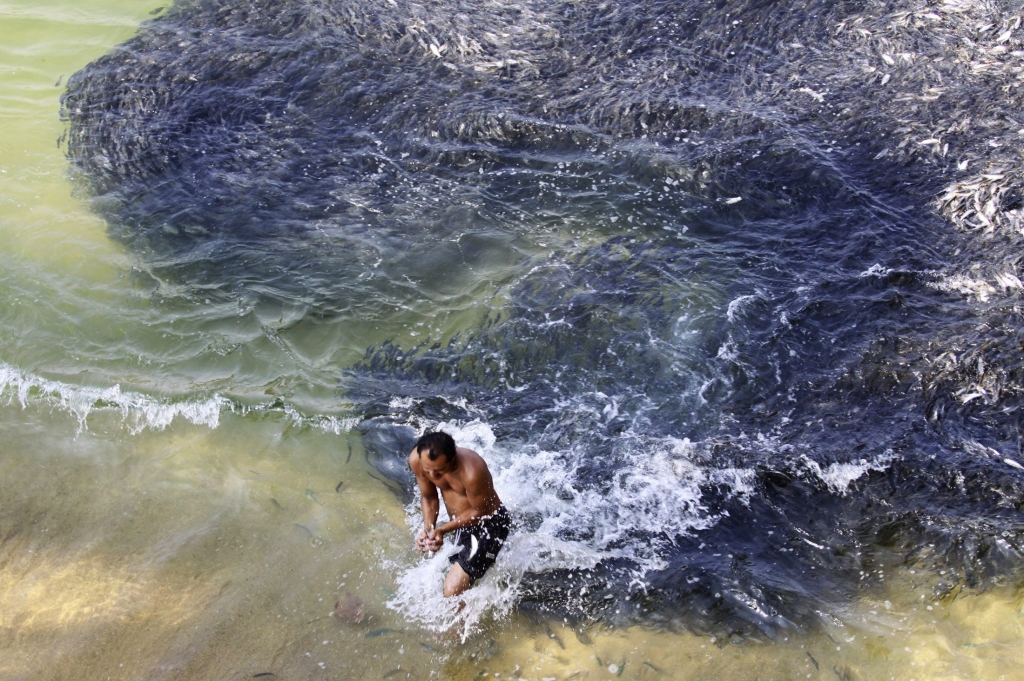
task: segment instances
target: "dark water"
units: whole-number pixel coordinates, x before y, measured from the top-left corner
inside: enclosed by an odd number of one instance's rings
[[[405,498],[413,491],[402,461],[415,427],[446,422],[485,421],[511,456],[504,471],[532,460],[539,502],[521,512],[521,526],[588,547],[604,557],[596,566],[565,565],[527,576],[522,608],[566,616],[773,635],[781,628],[814,626],[834,607],[871,587],[883,569],[908,564],[942,572],[941,589],[981,589],[1016,577],[1024,535],[1019,404],[1021,392],[1019,234],[1008,228],[982,236],[959,229],[972,218],[943,212],[935,200],[945,188],[991,169],[989,223],[1012,225],[1022,209],[1014,170],[1018,145],[987,143],[1016,135],[998,68],[980,76],[943,41],[970,28],[923,18],[867,43],[853,31],[860,13],[901,8],[853,2],[385,3],[380,2],[179,2],[146,24],[137,36],[70,78],[64,104],[71,164],[116,238],[137,253],[139,285],[161,306],[168,281],[183,298],[231,307],[236,300],[281,311],[279,330],[340,323],[356,329],[345,341],[365,357],[296,362],[279,380],[329,386],[331,405],[358,419],[373,460]],[[311,398],[288,405],[315,417],[323,405]],[[987,296],[956,283],[994,279]]]

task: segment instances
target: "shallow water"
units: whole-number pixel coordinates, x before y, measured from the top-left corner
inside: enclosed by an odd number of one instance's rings
[[[85,68],[137,33],[141,21],[203,23],[199,2],[168,12],[158,2],[0,3],[0,676],[6,678],[1022,678],[1017,236],[964,234],[931,208],[930,197],[955,176],[959,153],[975,162],[969,138],[949,161],[905,159],[905,167],[857,149],[871,138],[794,113],[785,97],[814,97],[795,89],[766,104],[761,77],[779,73],[769,54],[775,29],[813,43],[829,22],[768,27],[750,68],[707,69],[690,83],[673,75],[671,98],[686,105],[634,119],[625,86],[589,119],[574,74],[636,85],[637,98],[661,55],[626,68],[603,44],[625,50],[652,36],[600,10],[582,21],[537,1],[507,17],[498,5],[461,17],[457,3],[437,3],[418,31],[463,30],[475,22],[501,27],[501,40],[459,54],[478,63],[495,44],[541,66],[446,87],[462,63],[441,67],[400,41],[375,45],[376,59],[409,59],[365,86],[410,88],[410,105],[351,102],[357,135],[330,126],[340,86],[271,80],[266,97],[247,100],[251,82],[229,70],[220,93],[174,93],[180,105],[270,101],[292,87],[300,96],[251,130],[228,120],[162,139],[157,124],[177,124],[176,108],[130,137],[90,137],[107,124],[67,123],[59,115],[68,78],[107,106],[100,67]],[[411,549],[418,509],[401,462],[412,432],[441,425],[482,453],[521,526],[491,573],[469,595],[460,614],[438,596],[443,559],[424,561]],[[150,51],[156,84],[179,53],[190,68],[264,46],[263,17],[238,24],[228,49],[209,30],[172,52]],[[174,154],[199,139],[208,158],[183,165],[122,163],[103,192],[95,179],[106,172],[92,151],[113,155],[164,143]],[[291,37],[331,64],[352,45],[329,29],[302,27]],[[595,55],[588,69],[555,70],[550,28]],[[734,30],[734,20],[687,5],[702,31]],[[363,615],[339,619],[331,613],[338,598],[363,600]],[[320,162],[279,167],[297,148]],[[978,41],[1015,47],[1001,27]],[[353,165],[325,163],[341,144]],[[234,150],[254,152],[238,174]],[[277,63],[294,69],[288,40]],[[828,58],[806,60],[809,73],[826,68]]]
[[[357,449],[347,465],[344,438],[298,426],[282,418],[227,417],[216,430],[181,424],[126,439],[115,417],[95,419],[89,433],[78,433],[75,422],[38,408],[4,408],[3,506],[2,589],[4,679],[248,678],[267,671],[286,678],[484,678],[674,679],[721,678],[1018,678],[1024,632],[1024,603],[1016,586],[936,597],[933,577],[898,563],[883,567],[888,579],[830,614],[835,624],[810,633],[791,632],[771,641],[703,636],[648,627],[571,623],[518,613],[488,623],[466,642],[419,628],[386,606],[396,587],[395,573],[381,568],[386,560],[412,564],[404,513],[394,496],[370,477]],[[365,620],[353,624],[329,617],[335,599],[351,592],[365,600]]]

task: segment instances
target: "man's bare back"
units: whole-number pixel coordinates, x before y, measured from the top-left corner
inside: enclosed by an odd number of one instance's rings
[[[449,435],[439,432],[425,434],[416,444],[409,456],[409,463],[420,489],[424,528],[416,539],[417,548],[423,552],[433,552],[441,549],[445,535],[453,534],[464,550],[452,558],[454,564],[445,581],[445,596],[452,596],[466,590],[491,565],[507,534],[510,520],[494,488],[492,476],[484,460],[473,450],[456,446]],[[437,489],[440,489],[450,520],[437,526],[440,506]]]

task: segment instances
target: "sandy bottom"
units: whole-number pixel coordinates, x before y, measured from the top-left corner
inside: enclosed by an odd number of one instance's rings
[[[226,416],[216,430],[178,423],[161,432],[126,433],[116,413],[93,413],[84,433],[67,414],[13,404],[0,410],[0,680],[59,679],[474,679],[834,679],[1024,679],[1024,589],[1007,586],[935,600],[927,577],[906,570],[888,577],[886,585],[834,615],[835,624],[819,632],[784,636],[774,641],[728,640],[642,628],[581,627],[520,614],[492,623],[465,643],[416,628],[387,607],[397,576],[383,562],[409,564],[416,560],[401,503],[371,474],[357,440],[295,425],[282,416]],[[338,598],[362,601],[362,615],[332,616]]]

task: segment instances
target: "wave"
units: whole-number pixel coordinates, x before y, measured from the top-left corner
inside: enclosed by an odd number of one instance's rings
[[[0,397],[7,393],[9,401],[16,398],[23,409],[36,401],[66,412],[77,419],[79,432],[86,431],[89,415],[99,410],[120,412],[122,423],[134,434],[147,429],[162,430],[171,424],[175,418],[181,418],[193,424],[216,428],[219,424],[222,411],[233,409],[233,404],[227,399],[217,396],[202,400],[165,401],[140,393],[122,391],[119,385],[103,388],[76,386],[26,373],[4,363],[0,363]]]
[[[291,422],[335,434],[347,433],[357,424],[359,419],[325,415],[306,415],[279,400],[263,404],[244,404],[217,394],[203,399],[175,399],[122,390],[120,386],[100,387],[79,386],[27,373],[0,361],[0,398],[7,396],[8,403],[16,399],[23,409],[35,404],[42,404],[67,413],[77,420],[79,433],[88,431],[88,421],[91,414],[98,412],[119,412],[122,425],[133,435],[148,430],[161,431],[179,418],[189,423],[214,429],[219,427],[223,413],[240,414],[277,411],[285,415]]]

